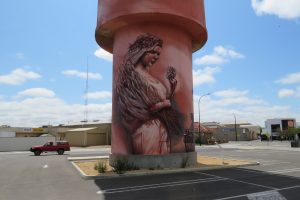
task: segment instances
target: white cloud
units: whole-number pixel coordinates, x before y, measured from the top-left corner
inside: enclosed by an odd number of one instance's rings
[[[17,96],[18,97],[46,97],[51,98],[55,97],[55,93],[51,90],[44,88],[29,88],[31,89],[27,89],[18,93]]]
[[[278,91],[278,95],[280,98],[292,96],[295,94],[295,91],[290,89],[281,89]]]
[[[224,58],[219,55],[212,54],[210,55],[205,55],[200,58],[196,58],[194,61],[195,64],[200,65],[218,65],[222,64],[226,62],[225,58]]]
[[[24,59],[25,57],[26,56],[22,53],[16,53],[16,58],[19,59]]]
[[[51,124],[55,125],[62,124],[67,124],[71,122],[78,122],[84,119],[84,113],[86,109],[85,105],[79,104],[68,104],[62,100],[55,97],[51,98],[45,97],[35,97],[31,98],[28,98],[16,101],[5,101],[0,99],[0,125],[5,124],[13,126],[28,127],[33,127]],[[106,103],[104,104],[90,104],[87,106],[88,112],[88,117],[89,121],[96,120],[100,120],[100,122],[109,122],[111,119],[112,107],[111,103]]]
[[[110,53],[101,48],[98,48],[94,53],[95,56],[99,58],[103,59],[107,61],[110,61],[110,63],[113,59],[113,55]]]
[[[229,90],[225,90],[214,92],[213,95],[220,97],[228,98],[229,97],[237,97],[244,96],[248,94],[248,90],[238,91],[240,90],[232,89],[227,89]]]
[[[215,81],[214,75],[222,70],[218,67],[205,67],[204,69],[194,70],[193,71],[193,85],[196,86],[205,84],[214,83]]]
[[[295,118],[300,119],[300,113],[292,111],[290,106],[283,106],[273,105],[262,99],[250,97],[248,90],[243,90],[229,89],[227,90],[214,92],[212,95],[206,96],[201,99],[200,106],[201,122],[205,122],[214,121],[224,123],[234,123],[234,118],[233,114],[236,114],[237,123],[247,122],[264,126],[264,121],[269,118],[274,118],[291,117]],[[199,114],[198,109],[198,101],[200,96],[194,95],[194,114],[195,121],[198,121]]]
[[[89,100],[90,99],[103,99],[112,98],[112,93],[107,91],[100,91],[98,92],[91,92],[87,94]]]
[[[87,77],[87,73],[86,72],[82,72],[77,70],[66,70],[61,73],[68,76],[73,76],[78,77],[84,79],[88,78]],[[97,80],[101,80],[102,79],[102,75],[99,73],[93,73],[89,72],[88,75],[89,79]]]
[[[222,46],[216,46],[214,49],[213,53],[208,55],[205,55],[199,58],[196,58],[194,61],[195,64],[200,65],[220,65],[225,63],[229,61],[229,59],[239,59],[244,58],[244,55],[233,50]]]
[[[278,95],[280,98],[289,97],[300,97],[300,87],[299,87],[295,89],[281,89],[278,91]]]
[[[267,103],[263,100],[259,99],[252,99],[246,96],[242,96],[238,97],[227,97],[219,99],[217,99],[211,102],[212,105],[217,106],[222,106],[220,107],[227,106],[242,106],[257,105],[261,105]]]
[[[288,19],[295,19],[299,17],[300,17],[300,1],[298,0],[252,0],[252,6],[255,11],[257,15],[261,15],[265,14],[274,15],[278,16],[279,18]]]
[[[221,56],[226,58],[226,57],[234,59],[239,59],[244,58],[244,55],[241,54],[235,51],[230,49],[226,49],[226,48],[222,46],[218,46],[214,48],[214,53]]]
[[[14,70],[9,74],[5,75],[0,75],[0,84],[16,85],[20,85],[24,83],[28,80],[32,80],[36,79],[41,78],[41,75],[37,73],[31,71],[27,71],[23,69],[19,68],[18,68]]]
[[[275,83],[286,84],[293,84],[300,83],[300,72],[295,72],[297,73],[293,73],[289,74],[282,78],[274,82],[277,82]]]

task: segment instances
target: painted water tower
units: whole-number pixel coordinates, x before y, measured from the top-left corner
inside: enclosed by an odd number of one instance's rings
[[[112,153],[109,160],[124,157],[139,166],[147,166],[158,163],[163,167],[175,167],[180,164],[180,158],[188,158],[192,165],[196,158],[193,134],[193,97],[192,64],[192,53],[200,49],[205,43],[207,39],[207,34],[205,22],[204,4],[203,0],[191,0],[187,1],[177,0],[98,0],[98,16],[96,32],[96,41],[104,49],[113,54],[113,62],[112,137]]]

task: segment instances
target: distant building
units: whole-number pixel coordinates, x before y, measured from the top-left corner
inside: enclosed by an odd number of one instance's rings
[[[39,128],[20,127],[0,126],[0,137],[39,137],[40,135],[48,133],[48,132],[47,128],[43,128],[37,127]]]
[[[296,126],[296,120],[293,118],[276,118],[272,119],[268,119],[265,121],[266,133],[271,134],[269,135],[271,139],[279,139],[280,135],[280,133],[286,130],[291,127],[291,128],[295,128]]]
[[[254,140],[258,139],[258,135],[260,135],[261,131],[261,127],[257,125],[253,125],[249,123],[229,124],[222,124],[218,122],[203,122],[200,124],[201,126],[201,139],[202,143],[213,143],[215,142],[222,143],[230,141],[247,141]],[[195,129],[195,133],[198,133],[199,128],[199,123],[195,121],[194,125]]]
[[[239,123],[235,124],[220,124],[221,126],[215,130],[213,135],[221,140],[226,141],[249,141],[258,139],[258,135],[259,135],[261,131],[261,127],[257,125],[253,125],[250,123]]]
[[[20,127],[0,126],[0,138],[27,138],[29,137],[33,139],[37,137],[47,136],[51,137],[55,137],[55,140],[68,140],[71,146],[86,146],[107,145],[111,145],[111,123],[97,123],[90,123],[72,124],[65,125],[61,124],[57,126],[53,126],[49,125],[41,127],[34,127],[36,128],[28,127]]]

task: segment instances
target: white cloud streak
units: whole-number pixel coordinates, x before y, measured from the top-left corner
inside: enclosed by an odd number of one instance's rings
[[[100,91],[96,92],[91,92],[87,94],[88,99],[105,99],[112,98],[112,93],[107,91]]]
[[[41,75],[37,73],[30,71],[25,70],[20,68],[18,68],[14,70],[9,74],[4,75],[0,75],[0,84],[15,85],[20,85],[24,83],[29,80],[33,80],[41,78]]]
[[[221,69],[220,67],[205,67],[204,69],[194,70],[193,71],[193,85],[196,86],[206,84],[210,84],[215,82],[215,80],[214,75],[222,70]]]
[[[205,55],[199,58],[197,58],[194,60],[194,64],[199,65],[219,65],[223,64],[227,62],[231,59],[240,59],[245,57],[244,55],[233,50],[222,46],[216,46],[212,54]]]
[[[258,16],[259,15],[275,15],[283,19],[295,19],[299,17],[300,17],[300,1],[298,0],[252,0],[251,3],[252,3],[252,7]]]
[[[286,84],[295,84],[300,83],[300,72],[295,72],[297,73],[293,73],[289,74],[282,78],[274,82],[277,82],[275,83]]]
[[[299,98],[300,96],[300,87],[295,88],[297,89],[281,89],[278,91],[278,95],[280,98],[291,97],[295,97]]]
[[[85,72],[80,71],[76,70],[66,70],[61,73],[68,76],[74,76],[79,78],[86,79],[87,77],[87,73]],[[97,80],[101,80],[102,79],[102,75],[99,73],[94,73],[90,72],[88,73],[89,79]]]
[[[55,97],[55,93],[51,90],[44,88],[29,88],[31,89],[27,89],[18,93],[17,96],[18,98],[23,97],[46,97],[51,98]]]
[[[94,53],[95,56],[101,59],[111,62],[113,59],[113,55],[110,53],[101,48],[98,48]]]
[[[278,91],[278,95],[280,98],[292,96],[295,94],[295,91],[291,89],[281,89]]]
[[[213,95],[220,97],[228,98],[231,97],[235,97],[244,96],[248,94],[248,90],[238,91],[240,90],[232,89],[227,89],[229,90],[225,90],[214,92]]]

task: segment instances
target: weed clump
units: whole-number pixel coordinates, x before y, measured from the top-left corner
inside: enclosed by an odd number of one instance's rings
[[[94,169],[98,171],[100,173],[105,173],[107,171],[107,167],[106,162],[100,161],[99,162],[95,164]]]
[[[136,166],[132,163],[129,163],[127,159],[125,158],[121,159],[123,158],[117,158],[119,159],[115,159],[112,165],[113,169],[114,172],[118,174],[122,174],[126,172],[126,171],[137,170],[140,168]]]

